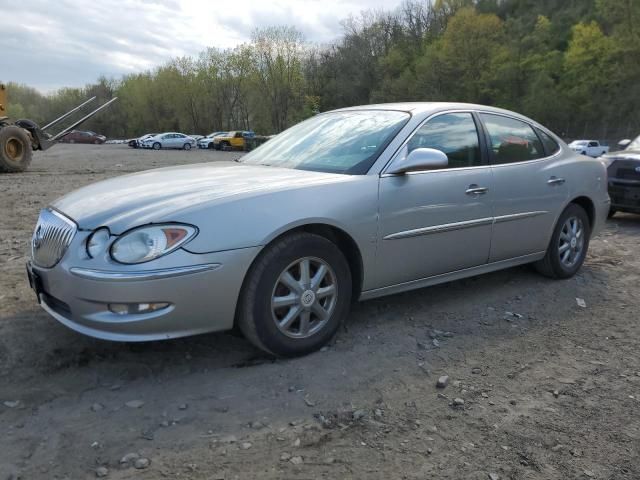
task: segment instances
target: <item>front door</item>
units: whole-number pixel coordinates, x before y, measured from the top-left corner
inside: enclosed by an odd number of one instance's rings
[[[470,112],[442,113],[426,121],[412,136],[393,162],[400,161],[413,149],[421,147],[438,149],[446,153],[450,164],[444,169],[408,173],[403,175],[382,175],[380,182],[380,225],[378,243],[376,288],[394,285],[485,264],[489,257],[492,226],[491,196],[493,183],[491,170],[482,153],[483,141],[478,134],[474,118]]]

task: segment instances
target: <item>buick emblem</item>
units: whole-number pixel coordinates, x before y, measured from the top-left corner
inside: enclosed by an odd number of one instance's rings
[[[32,246],[34,250],[36,250],[41,246],[43,238],[42,237],[42,226],[38,226],[35,231],[32,240]]]

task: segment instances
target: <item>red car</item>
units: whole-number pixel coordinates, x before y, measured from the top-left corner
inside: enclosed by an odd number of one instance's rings
[[[95,132],[89,131],[81,131],[73,130],[60,139],[60,143],[74,143],[97,144],[103,144],[107,138],[105,136],[96,134]]]

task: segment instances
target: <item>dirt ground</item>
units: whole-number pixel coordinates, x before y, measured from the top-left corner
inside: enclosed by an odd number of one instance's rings
[[[302,359],[273,361],[232,334],[214,334],[156,343],[126,344],[94,340],[69,331],[40,310],[25,278],[26,251],[39,210],[56,197],[82,185],[108,177],[159,166],[229,159],[238,154],[208,151],[176,152],[135,151],[122,145],[93,146],[61,145],[37,156],[28,172],[0,177],[0,479],[87,479],[102,475],[109,479],[313,479],[317,478],[416,479],[640,479],[640,216],[617,215],[593,242],[585,266],[573,280],[551,281],[523,267],[358,304],[331,346]],[[435,388],[441,375],[451,378],[446,389]],[[584,299],[587,308],[579,307],[576,298]]]

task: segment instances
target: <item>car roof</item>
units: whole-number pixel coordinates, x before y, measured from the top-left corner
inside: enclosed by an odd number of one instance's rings
[[[500,113],[512,116],[520,117],[531,121],[530,119],[516,112],[496,107],[484,105],[459,102],[397,102],[395,103],[387,103],[364,105],[349,107],[333,110],[334,111],[382,110],[392,110],[409,112],[413,114],[434,113],[445,110],[480,110],[489,112]]]
[[[516,112],[500,108],[485,105],[460,102],[398,102],[394,103],[385,103],[348,107],[334,110],[331,112],[348,111],[384,110],[409,112],[413,115],[421,115],[426,116],[443,111],[454,110],[479,110],[484,112],[501,114],[520,119],[543,129],[548,132],[550,131],[541,124],[530,118]]]

